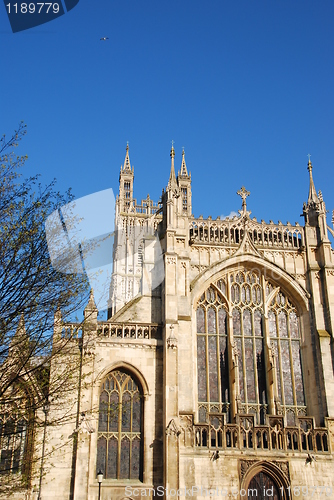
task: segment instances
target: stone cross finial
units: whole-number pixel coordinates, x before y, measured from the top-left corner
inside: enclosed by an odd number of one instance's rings
[[[246,190],[246,189],[243,185],[241,188],[237,193],[242,199],[242,207],[244,214],[246,211],[246,199],[250,194],[250,192]]]

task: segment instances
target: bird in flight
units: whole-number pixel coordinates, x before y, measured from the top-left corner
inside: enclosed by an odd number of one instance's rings
[[[110,39],[107,37],[103,37],[99,39],[102,41],[105,41]]]

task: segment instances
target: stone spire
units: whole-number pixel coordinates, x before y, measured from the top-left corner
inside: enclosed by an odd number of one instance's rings
[[[10,344],[9,349],[10,354],[12,355],[15,353],[16,355],[23,356],[25,352],[25,350],[28,345],[28,338],[26,332],[24,317],[23,313],[21,313],[21,314],[17,329],[11,340]]]
[[[129,155],[129,146],[127,142],[124,164],[125,165],[121,165],[120,173],[119,178],[119,195],[117,201],[117,213],[122,212],[128,212],[132,209],[133,203],[133,195],[134,173],[134,167],[131,168],[130,160]]]
[[[169,180],[168,185],[168,187],[173,187],[177,184],[176,180],[175,169],[174,165],[175,151],[173,145],[174,141],[172,141],[172,147],[170,152],[171,162],[171,167]]]
[[[131,167],[129,156],[129,144],[127,143],[126,149],[126,153],[125,157],[124,164],[125,165],[121,166],[121,172],[127,172],[131,173],[132,172]]]
[[[319,204],[319,199],[317,195],[313,179],[312,172],[312,164],[310,158],[310,154],[309,156],[308,166],[307,168],[309,172],[310,182],[308,201],[309,208],[310,207],[314,207]]]
[[[95,301],[93,288],[91,288],[90,293],[90,295],[88,303],[85,309],[85,311],[90,312],[97,311],[97,307]]]
[[[86,330],[88,331],[95,328],[97,321],[98,310],[96,306],[93,289],[91,287],[90,294],[90,295],[88,303],[84,310],[85,328],[85,332]]]
[[[184,177],[188,177],[188,174],[185,159],[185,152],[183,147],[182,154],[182,160],[181,167],[180,176]]]

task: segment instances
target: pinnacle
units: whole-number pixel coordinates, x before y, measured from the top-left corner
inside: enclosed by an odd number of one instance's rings
[[[182,154],[182,159],[180,175],[184,177],[187,177],[188,175],[185,159],[185,152],[183,147]]]
[[[316,203],[317,205],[319,202],[319,200],[316,191],[313,179],[312,172],[313,167],[311,161],[309,157],[307,168],[309,172],[310,185],[309,190],[308,204]]]
[[[91,288],[90,293],[90,295],[88,303],[84,311],[93,310],[97,309],[95,301],[93,288]]]

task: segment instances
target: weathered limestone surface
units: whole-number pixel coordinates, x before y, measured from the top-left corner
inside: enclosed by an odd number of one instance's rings
[[[120,370],[134,377],[142,391],[141,460],[141,480],[123,478],[102,480],[102,500],[153,496],[153,491],[191,489],[192,498],[204,499],[210,490],[226,491],[226,498],[246,498],[241,490],[248,488],[253,479],[269,478],[284,498],[300,498],[297,491],[313,491],[306,498],[334,498],[334,364],[333,355],[334,315],[334,253],[329,240],[324,200],[315,191],[312,175],[312,166],[309,161],[310,187],[308,201],[303,206],[304,226],[260,221],[251,218],[246,203],[248,193],[243,187],[238,193],[243,200],[239,215],[230,219],[194,218],[191,205],[191,176],[188,172],[183,151],[180,171],[176,177],[174,164],[175,152],[172,147],[170,177],[159,204],[154,204],[149,196],[138,205],[133,196],[134,171],[131,167],[128,147],[120,175],[120,190],[116,205],[116,224],[119,229],[115,238],[113,275],[110,291],[109,320],[98,321],[93,296],[84,313],[91,319],[83,335],[82,383],[79,401],[79,413],[83,412],[92,432],[76,427],[76,414],[65,423],[48,429],[46,465],[42,498],[92,500],[97,498],[98,439],[103,433],[99,410],[102,387],[108,375]],[[78,404],[78,392],[68,396],[68,407]],[[74,356],[79,356],[78,342],[73,344]],[[201,307],[203,311],[202,321],[198,311]],[[257,311],[261,319],[256,324]]]

